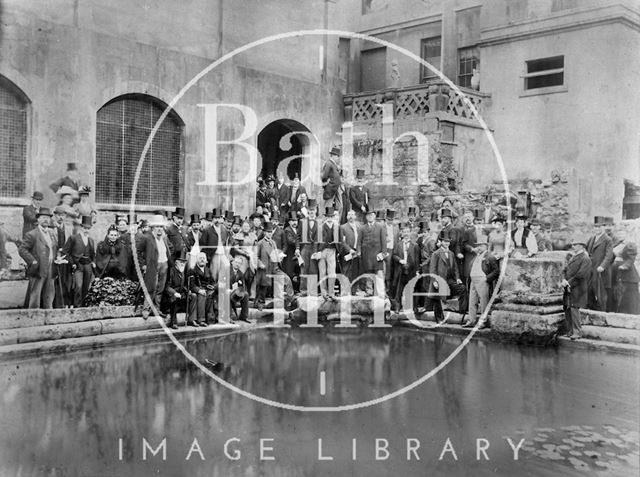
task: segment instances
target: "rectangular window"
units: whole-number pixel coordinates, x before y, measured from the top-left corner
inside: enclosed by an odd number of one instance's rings
[[[478,48],[474,47],[462,48],[458,50],[458,85],[462,87],[471,88],[471,79],[473,75],[473,69],[477,68],[478,64],[478,57],[479,55]]]
[[[386,88],[386,66],[387,62],[386,55],[386,47],[361,51],[361,91],[374,91]]]
[[[421,40],[421,58],[439,70],[441,67],[441,36]],[[421,64],[420,82],[423,83],[438,77],[428,68]]]
[[[524,76],[524,89],[527,90],[557,86],[562,86],[564,83],[564,56],[555,56],[555,57],[526,61],[527,72]]]

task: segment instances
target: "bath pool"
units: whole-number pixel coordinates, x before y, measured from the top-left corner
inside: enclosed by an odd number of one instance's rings
[[[639,370],[637,357],[596,351],[526,348],[473,339],[453,361],[430,380],[400,397],[370,407],[344,412],[298,412],[266,406],[236,394],[203,374],[169,343],[56,355],[39,359],[1,362],[2,398],[0,402],[0,475],[93,476],[139,475],[202,476],[403,475],[507,475],[638,475]],[[404,387],[436,366],[461,342],[461,338],[402,329],[360,329],[336,331],[292,328],[251,330],[184,342],[193,356],[216,363],[212,371],[232,384],[267,399],[303,406],[336,406],[370,400]],[[518,461],[512,448],[518,445]]]

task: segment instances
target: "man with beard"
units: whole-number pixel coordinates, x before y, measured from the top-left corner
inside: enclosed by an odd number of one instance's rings
[[[213,223],[211,227],[204,232],[201,242],[206,247],[209,264],[213,278],[217,282],[221,272],[225,272],[229,267],[229,261],[226,255],[225,248],[228,242],[228,231],[223,225],[222,213],[220,209],[213,209]]]
[[[188,288],[191,294],[188,313],[189,317],[187,321],[187,326],[201,327],[205,327],[216,322],[216,316],[217,312],[216,307],[216,283],[207,264],[207,256],[204,252],[200,252],[197,257],[195,266],[188,271],[187,278]]]
[[[187,261],[187,251],[183,248],[179,256],[175,256],[174,265],[170,270],[164,293],[168,303],[169,312],[170,318],[167,326],[173,329],[178,329],[177,322],[177,314],[179,306],[186,304],[186,300],[188,292],[184,274]]]

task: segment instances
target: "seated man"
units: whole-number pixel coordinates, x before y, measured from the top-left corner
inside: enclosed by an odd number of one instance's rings
[[[215,282],[209,267],[207,267],[207,258],[205,252],[200,252],[197,256],[195,266],[189,270],[187,278],[188,288],[191,294],[190,297],[187,324],[189,326],[199,326],[204,327],[216,322],[216,316],[215,304],[216,292]]]
[[[187,251],[184,247],[175,259],[174,266],[170,269],[164,292],[166,298],[168,303],[170,318],[169,322],[167,326],[173,329],[178,329],[177,322],[177,315],[178,307],[186,305],[186,300],[188,291],[184,277],[184,272],[187,261]]]
[[[449,298],[449,296],[459,296],[462,304],[465,300],[466,290],[460,278],[459,272],[455,255],[449,248],[451,241],[450,236],[444,235],[440,240],[440,248],[432,254],[430,261],[429,272],[432,275],[436,275],[444,280],[448,286],[449,290],[446,294],[444,290],[440,290],[440,282],[432,276],[429,291],[437,295],[434,300],[433,306],[436,322],[441,322],[444,318],[441,300]]]
[[[248,322],[249,296],[245,284],[246,283],[245,276],[241,269],[242,260],[237,257],[231,261],[230,280],[230,287],[228,290],[231,306],[234,307],[240,306],[241,310],[238,320]]]

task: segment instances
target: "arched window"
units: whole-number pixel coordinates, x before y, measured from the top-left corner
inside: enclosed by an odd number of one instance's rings
[[[23,197],[26,193],[26,167],[27,133],[27,115],[28,101],[25,95],[11,82],[0,75],[0,197]]]
[[[102,107],[97,114],[96,137],[96,201],[100,203],[117,204],[125,204],[130,202],[135,173],[147,140],[155,124],[167,106],[152,96],[140,95],[125,95],[114,99]],[[142,167],[135,199],[136,204],[158,206],[180,206],[180,183],[181,149],[183,122],[175,112],[171,111],[157,130]]]

